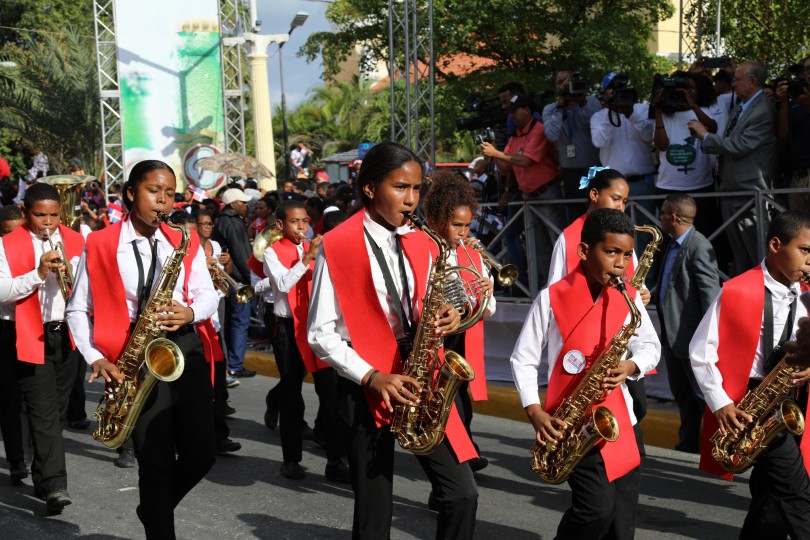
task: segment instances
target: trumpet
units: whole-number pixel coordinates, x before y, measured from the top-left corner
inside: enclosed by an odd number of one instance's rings
[[[250,302],[255,295],[255,291],[251,285],[244,285],[236,281],[217,264],[209,266],[209,270],[213,284],[219,290],[227,297],[230,293],[231,286],[235,291],[235,298],[238,304],[243,304]]]
[[[44,232],[45,237],[48,241],[50,250],[55,251],[59,251],[63,265],[59,270],[55,271],[56,278],[62,295],[65,302],[67,302],[71,293],[73,282],[73,276],[72,271],[64,246],[62,242],[53,243],[52,236],[49,229],[46,228]]]
[[[516,265],[512,264],[507,264],[503,265],[498,262],[493,255],[489,252],[478,242],[470,246],[480,253],[483,262],[490,270],[494,272],[497,282],[503,287],[509,287],[517,281],[519,275],[519,271]],[[469,254],[466,243],[462,240],[459,241],[464,250]]]

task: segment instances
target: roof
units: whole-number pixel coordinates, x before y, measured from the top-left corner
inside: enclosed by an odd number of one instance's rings
[[[324,158],[320,161],[325,162],[329,162],[350,163],[358,159],[358,150],[354,149],[349,151],[337,153]]]

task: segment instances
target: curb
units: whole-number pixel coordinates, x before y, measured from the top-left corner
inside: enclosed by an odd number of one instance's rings
[[[678,440],[678,432],[680,421],[677,406],[672,403],[664,403],[651,400],[648,403],[648,411],[641,423],[644,434],[644,445],[673,449]],[[529,423],[523,411],[518,393],[512,384],[502,382],[493,382],[487,384],[488,400],[473,402],[474,413]],[[273,353],[253,350],[249,349],[246,353],[244,363],[246,368],[255,371],[260,375],[278,378],[279,374]],[[307,374],[304,381],[311,384],[313,380],[311,375]],[[540,397],[545,397],[542,391]]]

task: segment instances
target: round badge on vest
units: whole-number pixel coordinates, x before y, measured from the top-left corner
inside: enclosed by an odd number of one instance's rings
[[[586,363],[586,357],[580,350],[571,350],[566,353],[563,358],[563,366],[566,372],[573,375],[579,374],[584,370]]]

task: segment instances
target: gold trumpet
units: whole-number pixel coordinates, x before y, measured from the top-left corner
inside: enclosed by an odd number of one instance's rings
[[[495,278],[502,287],[509,287],[517,281],[519,275],[519,271],[516,265],[512,264],[500,264],[491,253],[486,250],[479,242],[471,245],[481,256],[483,263],[495,273]],[[467,246],[463,239],[460,243],[466,252]]]
[[[67,302],[71,293],[73,282],[73,278],[72,271],[64,246],[62,242],[58,242],[54,245],[50,231],[47,227],[44,234],[52,251],[59,251],[63,265],[59,270],[55,271],[56,278],[62,295],[65,302]]]
[[[232,287],[235,291],[235,298],[238,304],[245,304],[251,301],[255,294],[253,287],[250,284],[244,285],[236,281],[217,264],[209,266],[209,270],[213,284],[219,290],[226,296],[228,296]]]

